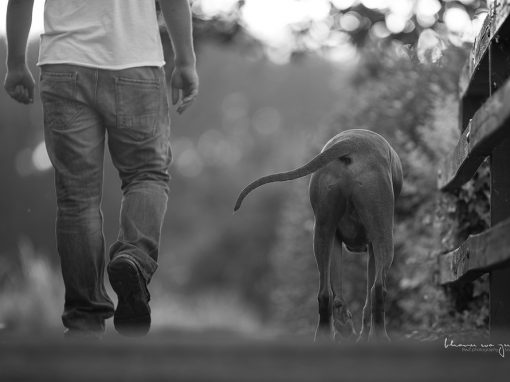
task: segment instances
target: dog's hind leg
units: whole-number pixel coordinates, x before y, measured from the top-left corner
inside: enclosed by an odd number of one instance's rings
[[[335,341],[351,340],[357,335],[353,324],[352,315],[348,309],[343,296],[342,262],[343,252],[342,243],[337,236],[335,242],[335,246],[337,250],[333,250],[331,257],[330,278],[331,287],[333,292],[333,305],[332,310],[334,335]]]
[[[369,280],[372,279],[369,293],[371,316],[371,322],[369,334],[369,340],[382,341],[389,341],[385,325],[385,299],[387,291],[386,281],[393,259],[394,254],[393,239],[393,227],[394,219],[393,214],[394,206],[393,197],[390,191],[380,190],[380,199],[373,198],[368,210],[366,210],[364,214],[370,210],[370,215],[366,222],[367,234],[370,242],[369,246],[371,250],[369,256],[373,258],[373,270],[370,270],[370,259],[369,257]],[[373,279],[370,275],[373,271]]]
[[[319,273],[319,289],[318,294],[319,320],[315,338],[316,340],[326,338],[333,340],[332,314],[333,304],[333,291],[331,287],[331,259],[334,243],[337,225],[339,218],[345,209],[344,203],[338,193],[338,189],[329,186],[333,180],[328,176],[319,172],[313,174],[310,183],[310,199],[315,216],[314,243],[314,253],[316,260]]]
[[[374,274],[369,293],[371,320],[369,335],[369,340],[384,341],[389,341],[385,326],[385,308],[386,280],[393,258],[394,197],[390,179],[379,177],[374,179],[373,183],[380,187],[370,189],[361,187],[355,194],[355,206],[361,221],[366,230],[367,236],[370,243],[369,260],[369,282],[370,278],[370,257],[373,257],[374,269]]]
[[[387,291],[386,283],[387,275],[393,259],[393,241],[391,233],[390,233],[389,237],[377,240],[372,243],[374,251],[375,275],[373,284],[370,291],[371,297],[371,326],[369,336],[370,339],[389,341],[388,335],[386,331],[385,322],[385,299]]]
[[[362,313],[362,324],[360,334],[358,338],[358,342],[368,340],[368,337],[371,324],[371,311],[372,307],[371,302],[371,289],[374,284],[375,276],[375,264],[373,248],[370,243],[368,247],[368,252],[366,281],[367,287],[366,294],[366,298]]]
[[[318,294],[319,320],[315,336],[315,341],[326,338],[332,339],[332,324],[331,320],[332,316],[333,294],[330,283],[331,254],[333,246],[335,227],[333,224],[329,224],[316,218],[314,237],[314,252],[319,273],[319,289]]]

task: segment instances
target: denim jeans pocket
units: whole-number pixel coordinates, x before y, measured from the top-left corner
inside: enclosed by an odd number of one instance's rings
[[[77,87],[77,72],[57,72],[42,70],[40,78],[40,91],[44,112],[44,123],[47,128],[54,130],[63,130],[67,129],[80,110],[79,108],[75,107],[75,102]]]
[[[142,138],[155,135],[156,127],[160,111],[160,103],[161,85],[158,80],[136,79],[121,77],[117,77],[116,82],[116,125],[118,129],[123,129],[135,138]]]

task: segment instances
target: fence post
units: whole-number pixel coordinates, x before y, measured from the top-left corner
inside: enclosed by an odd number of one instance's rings
[[[491,157],[491,227],[510,217],[510,137],[507,138],[494,148]],[[495,340],[504,338],[510,340],[510,267],[506,266],[490,272],[490,327],[491,337]],[[509,65],[510,49],[507,37],[495,36],[494,41],[489,48],[489,73],[491,93],[495,91],[504,83],[504,79],[508,77],[510,69]]]
[[[491,227],[510,216],[510,138],[506,138],[503,142],[494,149],[491,158]],[[510,334],[510,268],[509,266],[500,269],[494,270],[490,273],[490,321],[491,337],[495,340],[500,339],[503,335],[507,340]]]

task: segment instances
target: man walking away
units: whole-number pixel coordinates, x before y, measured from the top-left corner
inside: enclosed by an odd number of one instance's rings
[[[105,329],[105,320],[113,315],[116,331],[126,335],[142,335],[148,332],[151,321],[147,286],[156,269],[161,229],[168,198],[168,169],[171,158],[169,142],[170,126],[163,56],[154,0],[46,0],[44,13],[45,31],[42,35],[39,55],[41,100],[43,104],[45,143],[54,168],[57,203],[56,236],[66,293],[62,319],[68,335],[101,337]],[[183,112],[194,100],[199,89],[192,38],[191,18],[188,0],[159,0],[175,52],[175,67],[171,79],[173,104],[178,104],[178,111]],[[33,103],[34,80],[26,64],[26,49],[34,0],[10,0],[7,9],[7,30],[8,52],[5,88],[9,95],[20,103]],[[119,299],[116,310],[104,287],[105,251],[101,207],[104,149],[106,144],[122,182],[122,198],[119,235],[110,249],[110,260],[107,269],[111,284]]]

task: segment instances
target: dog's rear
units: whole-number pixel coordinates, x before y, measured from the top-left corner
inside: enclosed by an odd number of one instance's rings
[[[382,136],[367,130],[355,129],[341,132],[327,143],[321,153],[304,166],[292,171],[267,176],[254,181],[242,191],[236,203],[236,211],[248,193],[265,183],[295,179],[313,173],[310,183],[310,199],[315,216],[314,249],[320,276],[320,281],[318,297],[319,303],[319,322],[316,336],[330,336],[335,333],[341,337],[350,337],[355,333],[350,314],[343,299],[341,273],[341,250],[339,256],[331,256],[335,241],[355,250],[368,249],[369,257],[367,272],[367,296],[363,314],[363,324],[359,339],[374,337],[387,339],[384,320],[384,297],[386,290],[385,280],[393,258],[393,226],[394,204],[402,188],[402,167],[397,154]]]
[[[315,217],[314,242],[314,250],[320,274],[319,297],[319,321],[317,335],[331,336],[331,317],[335,335],[346,338],[353,335],[354,329],[350,314],[343,299],[342,282],[340,275],[342,256],[341,242],[349,249],[357,252],[368,250],[369,256],[367,274],[367,296],[364,308],[360,339],[366,339],[370,332],[373,337],[387,339],[384,320],[384,297],[386,290],[385,279],[393,258],[393,226],[394,204],[402,188],[402,170],[399,157],[383,137],[368,130],[349,130],[338,135],[328,142],[323,151],[341,145],[350,146],[350,153],[317,170],[312,176],[310,183],[310,199]],[[340,250],[336,256],[332,256],[335,241],[339,244]]]

